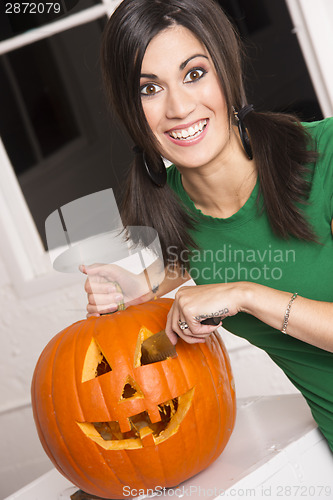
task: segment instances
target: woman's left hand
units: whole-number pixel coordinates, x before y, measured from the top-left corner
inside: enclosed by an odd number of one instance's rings
[[[256,318],[276,330],[281,330],[288,309],[293,291],[282,291],[257,283],[243,281],[239,282],[181,287],[176,293],[175,300],[168,316],[165,330],[172,343],[176,344],[179,336],[188,343],[204,342],[207,338],[219,325],[214,326],[199,324],[206,317],[212,317],[221,311],[218,315],[223,317],[235,315],[239,312],[244,312]],[[333,302],[323,302],[299,296],[292,307],[288,323],[288,335],[324,350],[333,352]],[[185,329],[180,328],[179,320],[182,325]]]
[[[176,344],[178,336],[189,343],[205,342],[206,338],[220,325],[205,325],[200,323],[207,317],[220,316],[225,317],[234,315],[241,311],[242,296],[244,283],[240,282],[215,284],[181,287],[176,293],[173,305],[168,315],[166,327],[166,332],[172,343]],[[179,324],[189,327],[182,330]]]

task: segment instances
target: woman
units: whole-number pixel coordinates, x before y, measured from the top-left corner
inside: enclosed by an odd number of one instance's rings
[[[188,342],[202,342],[217,327],[200,324],[208,316],[221,316],[225,328],[265,350],[304,395],[320,428],[333,451],[333,241],[332,234],[333,198],[333,121],[329,119],[315,123],[301,125],[295,117],[269,113],[257,113],[247,102],[242,81],[239,42],[229,21],[213,0],[124,0],[112,15],[104,34],[102,56],[104,78],[109,100],[136,144],[136,153],[127,187],[122,216],[126,226],[152,226],[159,232],[167,273],[165,280],[138,300],[145,301],[174,289],[192,276],[198,287],[180,287],[168,317],[166,331],[175,344],[178,335]],[[115,310],[122,299],[129,302],[134,288],[139,287],[141,278],[130,275],[113,266],[92,266],[87,269],[88,315]],[[161,155],[173,163],[167,173],[167,185]],[[117,280],[123,291],[123,296],[109,282]]]

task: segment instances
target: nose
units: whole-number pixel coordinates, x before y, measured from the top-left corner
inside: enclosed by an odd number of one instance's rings
[[[169,89],[167,101],[166,106],[166,115],[168,119],[173,119],[177,118],[182,119],[186,118],[195,108],[195,102],[190,92],[186,89],[182,87],[176,87]]]

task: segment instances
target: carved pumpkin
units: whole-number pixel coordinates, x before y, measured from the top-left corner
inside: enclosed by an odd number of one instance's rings
[[[229,360],[221,339],[214,333],[205,344],[188,344],[180,339],[176,347],[178,357],[141,366],[141,344],[144,339],[164,328],[172,300],[160,299],[112,314],[77,322],[54,337],[43,351],[37,363],[32,383],[32,402],[35,421],[42,445],[57,469],[73,483],[88,493],[105,498],[123,498],[125,485],[128,489],[145,490],[157,487],[171,487],[177,485],[205,468],[218,457],[226,445],[233,429],[235,417],[235,396]]]

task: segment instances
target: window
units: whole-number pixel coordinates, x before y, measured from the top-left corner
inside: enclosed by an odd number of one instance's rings
[[[228,14],[236,26],[245,45],[245,50],[248,58],[245,66],[246,88],[249,102],[254,104],[257,110],[294,113],[304,121],[320,120],[323,116],[318,100],[295,33],[285,0],[223,0],[219,0],[220,4]]]
[[[0,116],[0,134],[42,241],[46,249],[44,226],[47,216],[59,207],[79,197],[111,187],[116,192],[120,192],[120,183],[124,177],[131,159],[130,145],[115,121],[111,120],[105,105],[100,76],[99,59],[100,38],[107,18],[103,17],[20,48],[0,57],[0,106],[3,111]]]
[[[101,4],[101,0],[57,0],[38,2],[24,2],[20,0],[9,2],[5,0],[1,3],[0,10],[0,41],[10,38],[27,31],[33,29],[46,25],[53,21],[67,17],[97,4]]]
[[[118,193],[132,157],[130,141],[106,109],[101,82],[99,62],[100,37],[108,16],[119,2],[114,0],[60,0],[60,12],[5,14],[5,2],[0,5],[0,105],[2,112],[0,116],[0,227],[2,235],[2,250],[13,282],[19,294],[31,293],[33,277],[39,276],[39,287],[43,284],[48,288],[47,279],[41,280],[41,276],[51,275],[50,282],[55,280],[47,253],[44,225],[46,217],[57,208],[77,198],[111,187]]]

